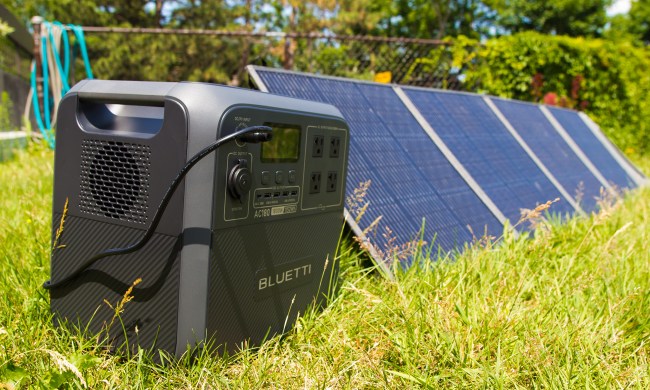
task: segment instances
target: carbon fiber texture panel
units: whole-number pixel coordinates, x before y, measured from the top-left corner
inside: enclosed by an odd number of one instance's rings
[[[577,112],[566,109],[551,107],[547,107],[552,114],[605,178],[610,183],[621,189],[637,187],[634,181],[623,169],[600,141],[595,136]]]
[[[133,300],[127,303],[119,319],[115,321],[109,332],[114,347],[119,347],[127,338],[130,345],[139,345],[145,348],[158,348],[173,352],[176,340],[179,266],[179,256],[182,243],[182,238],[159,234],[155,234],[142,250],[131,254],[104,258],[91,267],[68,285],[51,291],[51,307],[57,323],[66,318],[70,323],[84,327],[89,324],[88,329],[91,335],[100,332],[112,319],[114,312],[104,301],[108,301],[114,308],[135,280],[141,277],[142,281],[132,291]],[[93,255],[105,249],[125,246],[136,240],[144,231],[119,225],[69,215],[65,220],[64,230],[58,242],[59,249],[53,251],[51,263],[53,281],[63,278]],[[61,214],[54,214],[54,231],[58,227]]]
[[[207,325],[208,335],[212,336],[216,346],[226,345],[227,350],[236,351],[239,341],[248,340],[255,346],[265,339],[290,328],[298,314],[302,314],[314,298],[327,291],[332,269],[336,269],[333,258],[337,245],[336,241],[344,223],[340,211],[260,224],[245,225],[235,228],[218,230],[213,233]],[[292,268],[311,264],[309,275],[299,274],[304,281],[296,280],[297,284],[288,289],[278,285],[270,288],[271,294],[260,295],[258,276],[263,269],[274,275],[287,268],[287,264]],[[318,225],[318,232],[312,229]]]
[[[596,208],[596,199],[600,194],[601,184],[593,174],[578,157],[546,118],[537,105],[529,103],[505,100],[494,98],[493,102],[508,120],[541,161],[563,186],[580,204],[584,211],[591,212]]]

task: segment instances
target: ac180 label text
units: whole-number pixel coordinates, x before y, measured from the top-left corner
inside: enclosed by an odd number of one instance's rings
[[[278,206],[256,210],[253,218],[265,218],[267,217],[281,215],[294,213],[298,210],[296,205],[288,205],[284,206]]]

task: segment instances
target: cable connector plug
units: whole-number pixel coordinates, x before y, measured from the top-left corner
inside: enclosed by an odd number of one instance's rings
[[[236,137],[237,141],[249,143],[257,143],[270,141],[273,137],[272,128],[267,126],[256,126],[256,130],[242,134],[243,135]]]

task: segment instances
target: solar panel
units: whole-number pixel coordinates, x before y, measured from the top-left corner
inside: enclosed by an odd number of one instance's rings
[[[390,86],[343,79],[324,77],[260,68],[249,68],[260,89],[283,95],[329,103],[339,108],[350,127],[350,153],[347,184],[347,192],[350,197],[359,183],[370,179],[372,183],[366,197],[371,204],[359,225],[360,230],[366,229],[375,219],[381,216],[381,223],[392,230],[398,242],[392,242],[380,233],[371,238],[381,250],[384,245],[400,245],[414,238],[425,219],[425,240],[429,242],[435,237],[435,244],[445,252],[458,248],[473,239],[471,231],[480,236],[485,232],[493,236],[501,236],[503,229],[502,224],[432,141]]]
[[[514,225],[520,218],[522,209],[532,209],[539,204],[558,198],[562,201],[553,205],[550,211],[561,214],[572,214],[575,210],[569,199],[565,198],[556,187],[536,164],[494,113],[481,96],[463,93],[416,88],[402,87],[410,101],[495,204]]]
[[[490,98],[497,108],[516,130],[521,137],[560,183],[579,202],[584,211],[590,212],[596,208],[596,198],[600,195],[600,190],[603,185],[590,170],[548,120],[538,105],[523,102],[494,98]]]
[[[602,131],[600,128],[589,116],[582,112],[578,113],[583,120],[592,131],[595,136],[601,142],[614,158],[626,171],[629,176],[632,177],[635,182],[638,186],[646,186],[650,184],[650,181],[641,170],[628,159],[612,142]]]
[[[601,172],[607,181],[621,189],[637,187],[635,181],[617,161],[607,148],[600,141],[588,126],[579,113],[571,110],[553,107],[547,108],[559,123],[589,158],[600,172]]]

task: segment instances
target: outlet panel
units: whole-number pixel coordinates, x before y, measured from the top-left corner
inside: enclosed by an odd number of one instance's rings
[[[306,143],[304,151],[305,155],[311,157],[306,159],[302,170],[304,187],[301,197],[301,210],[323,209],[327,207],[340,206],[344,200],[345,180],[345,169],[348,140],[346,130],[340,128],[325,126],[311,126],[306,129]]]

